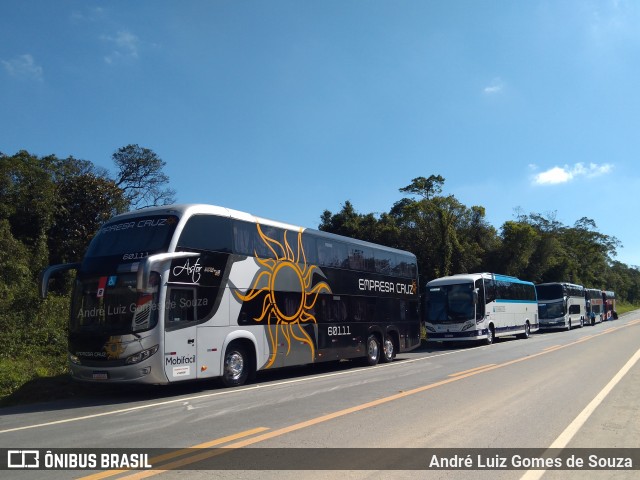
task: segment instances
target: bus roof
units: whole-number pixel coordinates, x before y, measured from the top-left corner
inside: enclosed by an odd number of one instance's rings
[[[351,244],[371,247],[379,250],[383,250],[404,255],[409,257],[416,258],[414,254],[410,252],[365,241],[339,235],[331,233],[299,226],[256,216],[245,212],[218,206],[205,204],[175,204],[171,205],[144,208],[128,212],[112,217],[107,223],[143,216],[160,214],[167,215],[175,215],[181,218],[198,214],[205,214],[216,215],[253,223],[275,227],[298,232],[302,229],[303,232],[311,233],[315,236],[337,241],[347,241]]]
[[[548,282],[544,283],[536,284],[536,286],[544,286],[559,285],[576,288],[585,289],[585,287],[581,285],[568,282]]]
[[[480,278],[493,279],[499,281],[507,281],[512,283],[533,284],[532,282],[521,280],[515,277],[506,275],[484,272],[482,273],[471,273],[457,274],[450,276],[443,277],[432,280],[427,283],[427,286],[447,285],[459,283],[474,282]]]

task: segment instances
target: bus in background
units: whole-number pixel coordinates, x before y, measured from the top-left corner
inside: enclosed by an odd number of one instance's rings
[[[425,324],[428,341],[483,341],[490,345],[497,337],[516,335],[520,338],[528,338],[531,332],[539,330],[538,308],[534,283],[508,276],[490,273],[474,273],[472,274],[459,274],[429,281],[426,287]]]
[[[612,291],[602,291],[603,303],[603,320],[613,320],[618,318],[617,313],[615,310],[615,293]]]
[[[553,282],[551,283],[538,284],[535,286],[537,295],[540,326],[541,329],[564,329],[568,330],[576,326],[583,327],[586,317],[586,306],[585,289],[583,286],[564,282]]]
[[[41,295],[46,296],[50,275],[60,271],[77,269],[69,325],[69,365],[73,377],[80,380],[163,384],[183,380],[220,377],[226,386],[240,385],[251,379],[257,370],[335,360],[360,358],[370,365],[394,359],[396,353],[410,350],[420,345],[420,326],[417,261],[411,253],[323,232],[272,221],[220,207],[204,205],[179,205],[144,209],[114,217],[96,233],[81,264],[54,265],[42,272]]]
[[[586,288],[585,292],[587,319],[587,323],[592,326],[604,320],[604,311],[603,292],[599,289]]]

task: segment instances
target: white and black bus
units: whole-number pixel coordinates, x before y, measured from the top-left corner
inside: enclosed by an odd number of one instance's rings
[[[597,323],[602,322],[605,318],[605,304],[603,300],[603,292],[599,289],[587,288],[585,291],[586,309],[587,323],[592,326]]]
[[[498,337],[515,335],[521,338],[528,338],[531,332],[539,330],[538,308],[534,283],[509,276],[490,273],[461,274],[440,278],[428,282],[426,289],[425,323],[428,341],[483,341],[489,345]]]
[[[69,326],[69,367],[74,378],[87,381],[134,382],[162,384],[181,380],[220,377],[227,386],[244,384],[258,370],[333,360],[361,358],[369,364],[393,360],[396,353],[411,350],[420,344],[420,327],[417,258],[408,252],[260,218],[226,208],[204,205],[178,205],[144,209],[114,217],[97,232],[80,264],[55,265],[42,272],[41,293],[46,296],[49,277],[57,271],[77,269]]]
[[[569,330],[573,327],[583,327],[585,321],[587,317],[585,293],[585,288],[581,285],[564,282],[551,282],[536,285],[536,290],[538,301],[539,317],[541,329],[562,329]]]

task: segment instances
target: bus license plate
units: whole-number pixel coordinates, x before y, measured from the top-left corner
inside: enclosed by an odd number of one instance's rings
[[[93,372],[93,374],[92,378],[95,380],[108,380],[109,376],[108,377],[108,372]]]

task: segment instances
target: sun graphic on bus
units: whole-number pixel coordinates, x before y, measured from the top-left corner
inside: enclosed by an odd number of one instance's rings
[[[120,336],[111,336],[105,344],[103,348],[107,355],[107,359],[111,360],[120,358],[120,356],[125,350],[122,345],[122,340]]]
[[[261,258],[255,251],[255,258],[261,267],[251,286],[245,294],[236,292],[236,296],[242,301],[249,302],[260,296],[263,297],[261,314],[253,320],[257,322],[265,321],[269,335],[271,350],[270,358],[265,368],[269,368],[274,364],[280,342],[285,342],[288,356],[293,341],[309,346],[312,363],[315,358],[315,349],[314,342],[303,325],[317,322],[313,310],[321,292],[331,293],[330,287],[324,280],[316,281],[317,277],[326,278],[320,269],[314,265],[308,265],[302,242],[302,229],[298,232],[296,252],[289,243],[286,229],[282,243],[265,235],[258,223],[257,230],[262,240],[271,252],[274,258]]]

